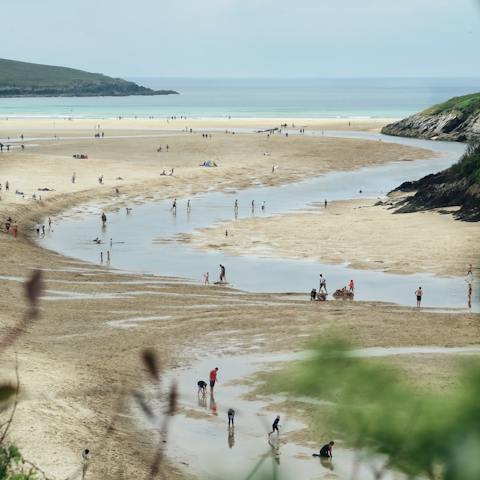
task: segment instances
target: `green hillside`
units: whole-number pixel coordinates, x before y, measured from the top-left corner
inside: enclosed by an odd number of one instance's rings
[[[172,90],[155,91],[132,82],[95,73],[69,68],[36,64],[4,59],[0,59],[0,97],[43,96],[116,96],[139,95],[158,95],[177,94]]]
[[[421,113],[424,115],[435,115],[444,113],[455,112],[461,113],[465,115],[471,115],[476,113],[480,113],[480,92],[468,95],[452,98],[445,102],[429,108]]]

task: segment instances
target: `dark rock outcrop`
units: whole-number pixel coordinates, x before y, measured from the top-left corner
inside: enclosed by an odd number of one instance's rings
[[[428,175],[417,181],[404,183],[392,192],[415,192],[415,194],[401,200],[397,205],[396,213],[405,213],[450,207],[458,207],[454,214],[455,218],[467,221],[480,221],[480,145],[470,147],[459,162],[448,169],[435,174]]]
[[[419,113],[397,122],[387,125],[382,129],[382,133],[387,135],[409,137],[463,142],[480,138],[480,111],[476,114],[468,114],[460,112],[451,111],[438,114],[431,114]]]

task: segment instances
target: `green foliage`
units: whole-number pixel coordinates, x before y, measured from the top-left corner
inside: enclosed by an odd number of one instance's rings
[[[352,354],[347,344],[339,340],[315,345],[313,356],[283,374],[283,382],[294,395],[309,396],[321,400],[331,400],[332,406],[331,427],[342,434],[354,448],[361,449],[375,455],[384,455],[387,460],[387,466],[404,472],[411,478],[423,477],[450,480],[478,480],[480,476],[480,387],[480,363],[474,361],[462,374],[462,387],[454,391],[442,392],[425,392],[416,390],[404,382],[398,372],[391,367]],[[433,472],[440,472],[438,477]]]
[[[451,167],[451,171],[458,179],[462,178],[466,179],[469,184],[480,183],[480,143],[469,145],[466,152],[458,162]]]
[[[423,112],[424,115],[433,115],[452,112],[457,112],[465,115],[469,115],[477,113],[480,113],[480,93],[476,93],[452,98],[447,101],[433,106]]]
[[[33,467],[26,465],[20,453],[16,447],[12,445],[7,446],[0,446],[0,480],[37,480],[42,477],[37,473]]]

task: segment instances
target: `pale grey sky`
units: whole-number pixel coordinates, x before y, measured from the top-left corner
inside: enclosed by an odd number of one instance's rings
[[[478,0],[137,0],[0,0],[2,7],[0,38],[0,57],[34,62],[68,66],[119,76],[317,76],[323,77],[398,76],[480,76],[480,9]]]

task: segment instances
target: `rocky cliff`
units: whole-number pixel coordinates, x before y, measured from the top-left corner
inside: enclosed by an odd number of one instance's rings
[[[456,141],[470,141],[480,139],[480,93],[452,98],[446,102],[435,106],[427,110],[386,126],[382,129],[382,133],[389,135],[430,139]]]
[[[450,207],[458,207],[454,214],[456,218],[467,221],[480,221],[480,144],[468,146],[467,151],[460,161],[448,169],[436,174],[429,175],[417,181],[403,183],[393,192],[415,192],[413,196],[406,197],[397,204],[397,213],[402,213]]]

